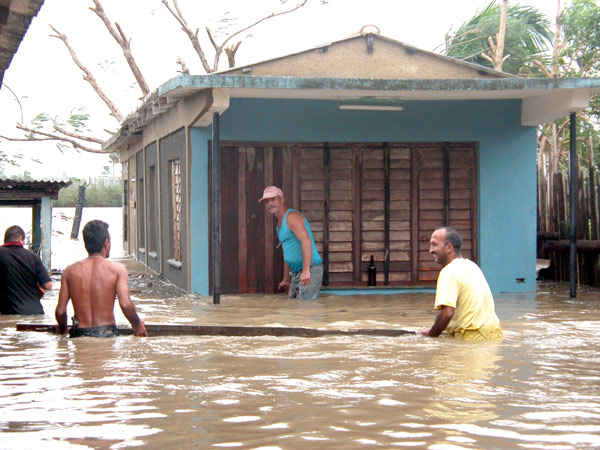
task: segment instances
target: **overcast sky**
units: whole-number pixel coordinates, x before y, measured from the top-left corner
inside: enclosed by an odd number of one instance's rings
[[[15,124],[23,119],[26,124],[39,113],[46,112],[53,116],[66,117],[73,108],[84,107],[93,117],[95,134],[107,139],[110,135],[97,132],[103,129],[117,130],[118,123],[108,116],[108,110],[86,82],[72,61],[63,43],[50,35],[49,23],[68,36],[81,61],[88,66],[124,115],[130,114],[140,103],[140,91],[124,64],[122,53],[97,16],[87,8],[93,4],[91,0],[45,0],[40,13],[35,19],[5,75],[0,95],[0,134],[16,136]],[[317,0],[308,0],[307,6],[292,14],[270,20],[253,29],[251,38],[245,39],[237,55],[238,65],[282,55],[351,36],[367,24],[376,25],[383,35],[429,51],[439,51],[443,48],[444,36],[489,4],[491,0],[331,0],[324,6]],[[101,0],[112,21],[120,24],[131,41],[132,51],[152,91],[177,74],[177,59],[182,56],[193,74],[205,74],[187,38],[160,0]],[[107,155],[94,155],[68,150],[62,155],[52,143],[9,143],[0,140],[0,149],[10,155],[24,155],[19,168],[5,167],[7,174],[22,173],[26,168],[36,178],[86,177],[100,174],[109,163]],[[200,28],[200,35],[211,63],[214,56],[202,30],[207,26],[216,31],[225,13],[230,19],[237,19],[231,29],[236,30],[272,12],[287,9],[298,1],[290,0],[283,8],[278,0],[222,0],[216,1],[178,0],[191,28]],[[510,0],[509,5],[518,3],[537,7],[553,24],[559,0]],[[219,67],[226,70],[227,62],[224,56]]]

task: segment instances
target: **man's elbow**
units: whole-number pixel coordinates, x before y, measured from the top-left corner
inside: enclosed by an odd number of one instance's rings
[[[46,291],[47,291],[51,290],[53,285],[52,281],[48,281],[48,282],[40,286],[45,290]]]
[[[449,307],[444,307],[441,311],[440,313],[443,323],[447,324],[451,321],[453,317],[455,312],[455,308]]]
[[[56,309],[55,312],[55,317],[58,323],[61,324],[66,324],[67,319],[66,308],[64,308],[59,305]]]

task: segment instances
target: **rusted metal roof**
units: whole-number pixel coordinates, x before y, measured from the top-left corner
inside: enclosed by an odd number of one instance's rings
[[[0,0],[0,88],[2,85],[3,77],[11,62],[33,19],[38,13],[45,0]]]
[[[57,200],[60,189],[64,188],[72,184],[72,181],[56,181],[34,180],[28,181],[8,179],[0,179],[0,203],[21,204],[28,204],[33,201],[39,201],[43,197],[50,197]]]

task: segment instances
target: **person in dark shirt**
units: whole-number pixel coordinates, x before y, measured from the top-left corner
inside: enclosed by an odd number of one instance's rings
[[[52,288],[52,282],[47,270],[38,255],[24,248],[25,234],[21,227],[14,225],[7,228],[4,238],[4,245],[0,247],[0,314],[5,315],[15,314],[24,315],[45,314],[40,300],[44,293]]]

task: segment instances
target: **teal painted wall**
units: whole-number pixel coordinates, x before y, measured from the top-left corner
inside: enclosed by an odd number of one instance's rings
[[[191,291],[203,295],[209,295],[210,246],[209,237],[210,233],[209,214],[209,208],[210,200],[208,195],[209,165],[209,152],[208,145],[212,135],[211,128],[193,128],[190,133],[191,148],[190,203],[190,251]]]
[[[251,99],[232,99],[230,108],[221,116],[221,140],[292,142],[418,142],[451,141],[477,142],[479,146],[479,262],[494,292],[535,291],[536,227],[536,132],[534,127],[520,126],[521,100],[483,101],[432,101],[406,102],[403,111],[365,111],[339,110],[333,101]],[[205,128],[192,131],[191,209],[192,263],[192,290],[204,295],[208,294],[208,197],[207,193],[208,167],[208,142],[211,137],[211,128]],[[517,282],[517,278],[524,279],[523,283]]]

